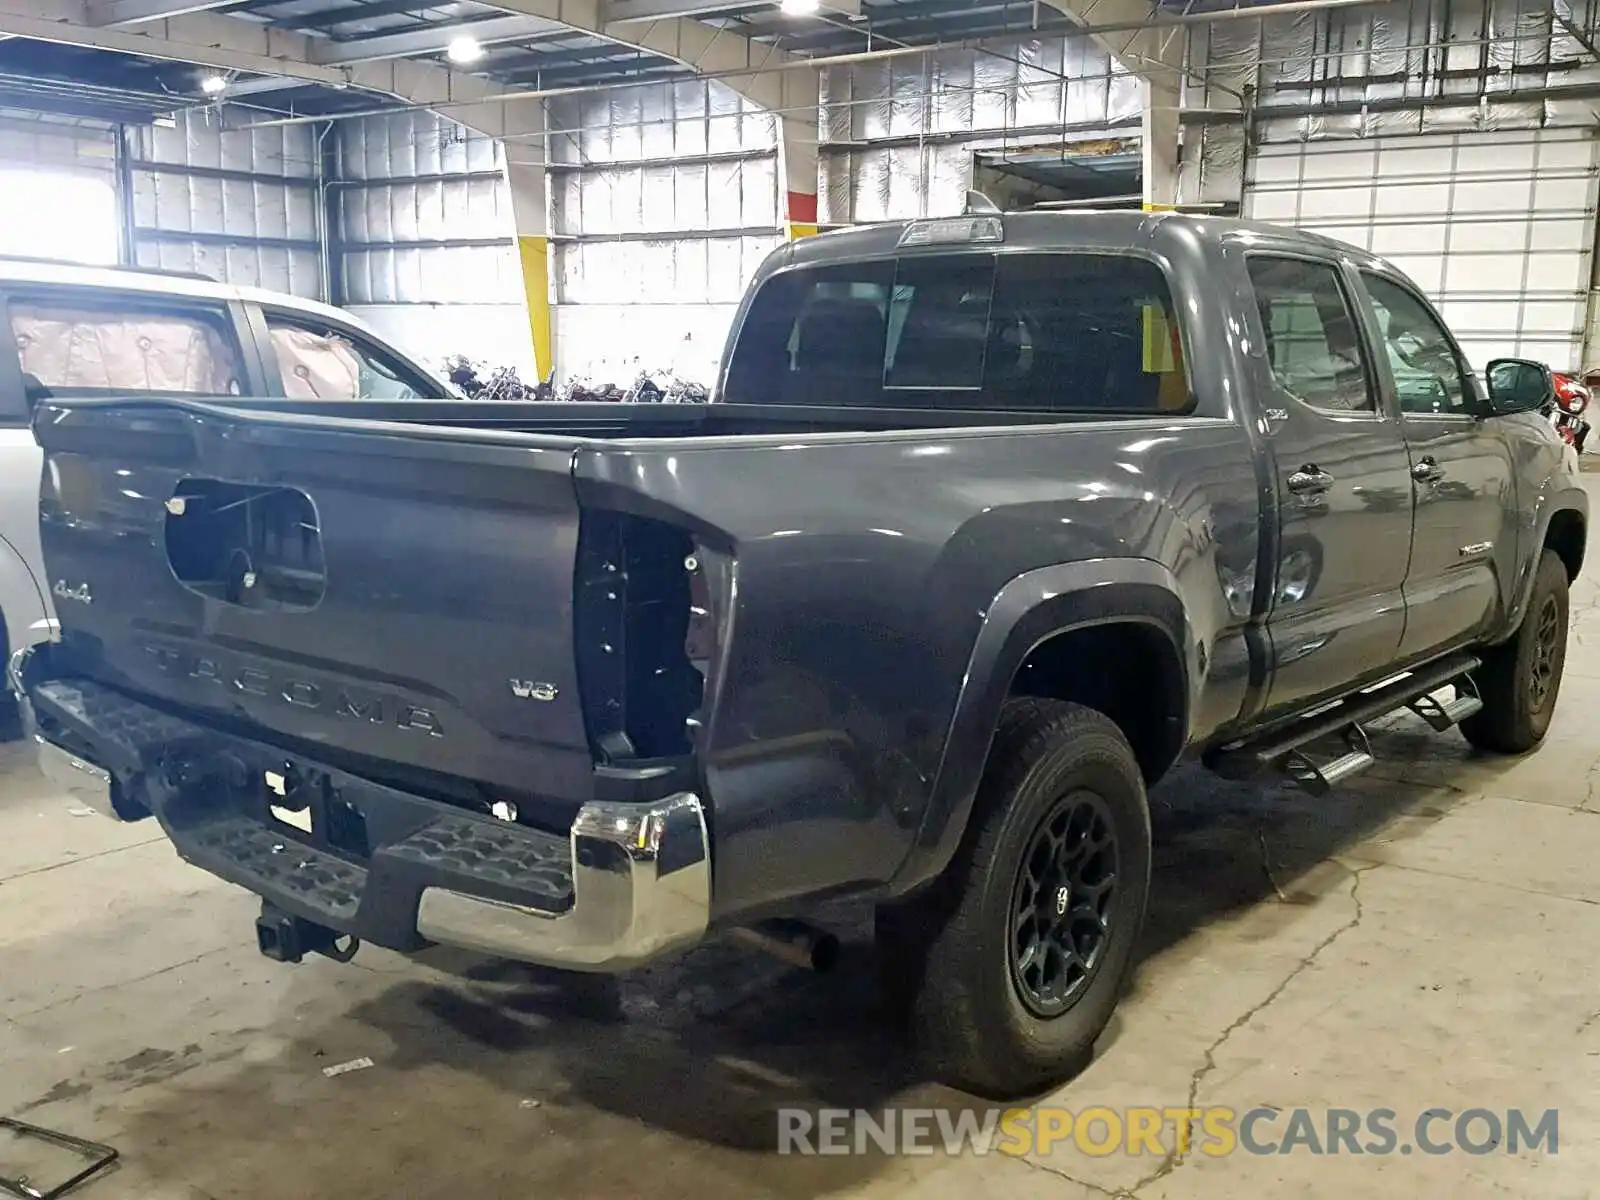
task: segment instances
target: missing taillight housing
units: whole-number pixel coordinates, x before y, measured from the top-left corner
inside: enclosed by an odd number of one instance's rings
[[[705,557],[688,532],[658,521],[622,514],[586,511],[580,537],[576,586],[575,629],[583,706],[591,746],[598,761],[610,763],[679,757],[694,751],[717,637],[713,581]]]

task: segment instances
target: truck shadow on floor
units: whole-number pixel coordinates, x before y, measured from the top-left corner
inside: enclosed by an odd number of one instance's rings
[[[842,964],[831,976],[814,976],[724,943],[708,945],[685,959],[618,982],[555,975],[506,964],[441,959],[438,972],[407,972],[321,1027],[294,1026],[288,1033],[306,1058],[313,1046],[388,1045],[376,1069],[284,1095],[280,1064],[237,1064],[156,1100],[137,1120],[153,1136],[140,1151],[163,1157],[181,1179],[186,1142],[221,1150],[258,1139],[264,1096],[275,1096],[273,1120],[313,1143],[304,1155],[235,1158],[229,1178],[239,1195],[373,1195],[370,1159],[392,1137],[416,1173],[385,1182],[410,1198],[436,1194],[531,1195],[543,1184],[562,1197],[638,1194],[638,1163],[692,1153],[692,1167],[679,1177],[648,1180],[658,1200],[707,1195],[732,1199],[825,1195],[900,1168],[876,1154],[838,1158],[779,1157],[779,1109],[971,1108],[973,1099],[926,1082],[911,1068],[907,1043],[877,1001],[868,912],[842,908],[828,921],[846,940]],[[1466,793],[1378,780],[1318,800],[1286,788],[1230,783],[1185,766],[1152,795],[1156,882],[1142,954],[1148,960],[1219,918],[1261,905],[1289,924],[1345,876],[1328,861],[1384,830],[1432,822]],[[384,1129],[377,1143],[348,1158],[316,1148],[325,1137],[372,1138],[375,1121]],[[1402,756],[1416,753],[1416,740],[1406,733],[1392,743]],[[482,1154],[458,1155],[463,1138],[481,1145]],[[1113,1031],[1101,1053],[1115,1053]]]

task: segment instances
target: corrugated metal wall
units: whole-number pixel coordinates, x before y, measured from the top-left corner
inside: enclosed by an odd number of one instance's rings
[[[515,302],[521,299],[521,278],[512,241],[515,231],[501,145],[496,141],[426,111],[341,122],[337,128],[335,247],[341,256],[346,300],[352,304],[469,303]]]
[[[825,223],[851,223],[959,213],[972,182],[976,151],[1085,139],[1140,126],[1144,86],[1088,37],[1021,40],[984,50],[947,50],[921,58],[892,59],[823,72],[821,208]]]
[[[1581,26],[1594,27],[1596,14],[1583,6],[1539,0],[1411,0],[1407,3],[1308,12],[1260,21],[1218,22],[1195,31],[1190,62],[1207,83],[1188,87],[1186,106],[1218,114],[1219,123],[1205,129],[1202,152],[1188,156],[1187,198],[1239,199],[1245,178],[1246,138],[1242,122],[1225,115],[1239,108],[1239,93],[1253,94],[1252,140],[1259,144],[1595,125],[1594,86],[1600,82],[1600,62],[1557,18],[1555,9]]]
[[[569,98],[550,104],[551,209],[556,297],[554,323],[560,374],[629,382],[641,367],[666,368],[711,383],[729,323],[746,283],[760,262],[779,243],[776,121],[718,82],[665,84]]]
[[[1230,108],[1228,91],[1254,90],[1250,143],[1237,120],[1205,129],[1204,155],[1191,161],[1187,181],[1209,199],[1240,198],[1247,215],[1314,228],[1393,259],[1439,304],[1477,366],[1503,354],[1540,357],[1560,369],[1576,368],[1592,358],[1584,339],[1594,302],[1592,262],[1600,184],[1594,138],[1600,63],[1557,18],[1548,0],[1413,0],[1409,4],[1307,12],[1266,21],[1207,26],[1190,51],[1211,85],[1191,90],[1191,104]]]
[[[514,245],[515,227],[502,147],[497,141],[426,111],[346,121],[336,125],[336,155],[332,184],[332,253],[338,261],[344,303],[432,366],[457,353],[496,366],[513,365],[527,378],[533,367],[521,272]]]
[[[222,133],[214,113],[193,112],[172,126],[131,131],[137,260],[345,302],[435,363],[451,352],[531,370],[522,282],[502,146],[428,112],[251,132]],[[730,317],[751,271],[780,239],[776,121],[716,82],[696,81],[568,97],[549,104],[550,205],[557,359],[563,373],[625,380],[642,364],[710,380]],[[1311,170],[1278,161],[1295,147],[1383,137],[1386,154],[1408,137],[1448,136],[1464,148],[1479,134],[1595,125],[1600,64],[1542,0],[1413,0],[1195,27],[1188,63],[1183,199],[1246,202],[1251,145],[1275,155],[1274,188]],[[973,178],[974,154],[1133,133],[1139,122],[1144,85],[1086,38],[1021,39],[983,51],[955,50],[825,71],[821,98],[821,219],[832,224],[956,212]],[[0,113],[0,141],[20,138],[10,159],[34,158],[114,177],[111,134],[106,130],[8,133]],[[321,236],[328,224],[332,280],[325,280]],[[1276,196],[1280,209],[1305,214],[1303,198]],[[1596,14],[1557,5],[1589,27]],[[1575,215],[1592,227],[1594,202]]]
[[[199,272],[227,282],[319,298],[326,295],[320,235],[318,127],[306,125],[254,130],[223,130],[220,112],[201,109],[179,114],[173,122],[128,129],[135,262],[144,266]]]

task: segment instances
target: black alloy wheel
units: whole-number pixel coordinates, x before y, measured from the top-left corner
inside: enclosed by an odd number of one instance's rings
[[[1119,864],[1115,824],[1105,801],[1090,791],[1078,791],[1062,797],[1039,824],[1020,867],[1014,889],[1012,937],[1009,954],[1012,981],[1023,1004],[1037,1017],[1050,1020],[1068,1011],[1089,986],[1099,968],[1110,935]]]

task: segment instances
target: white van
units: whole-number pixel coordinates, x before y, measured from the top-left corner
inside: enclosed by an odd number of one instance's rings
[[[0,651],[0,667],[19,649],[50,637],[54,629],[52,583],[44,576],[39,540],[38,497],[42,457],[29,426],[33,404],[44,397],[159,395],[230,395],[330,401],[455,399],[453,389],[346,312],[283,294],[225,285],[197,276],[0,258],[0,307],[11,336],[0,350]]]

